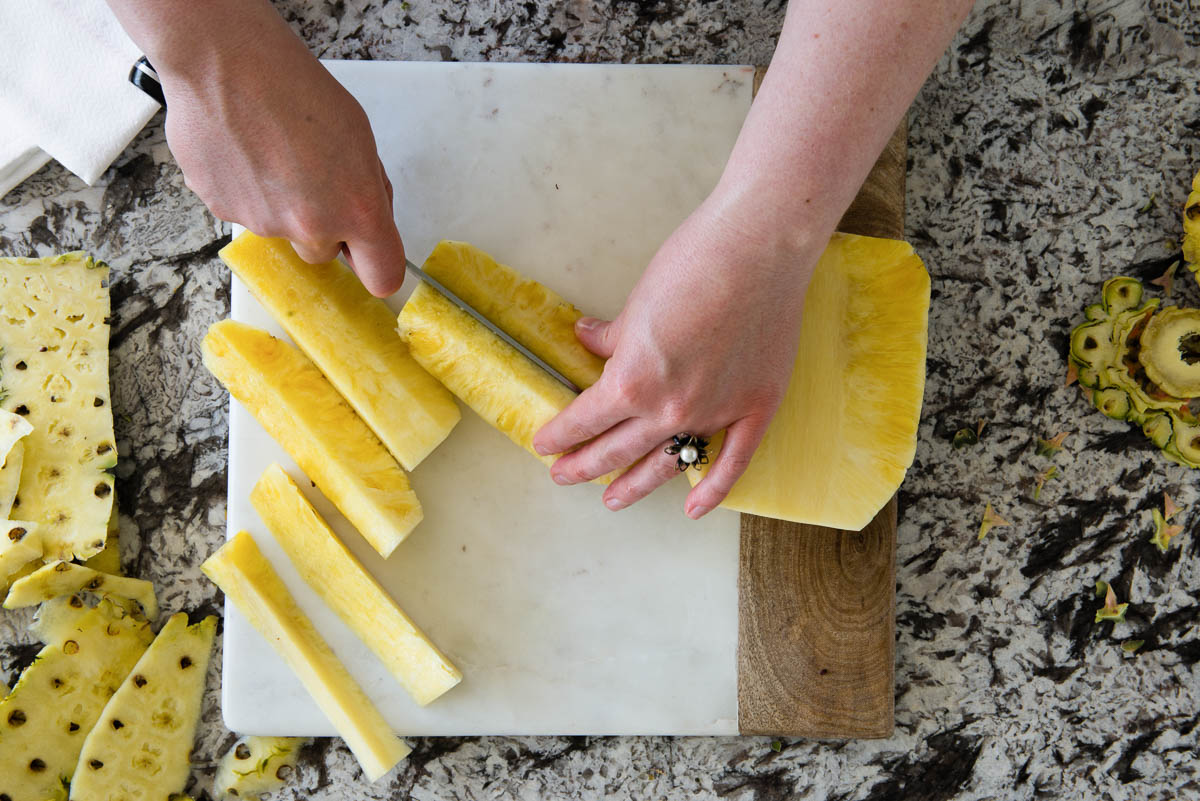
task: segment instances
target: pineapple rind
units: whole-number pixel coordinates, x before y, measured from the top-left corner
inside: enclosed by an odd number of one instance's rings
[[[299,760],[301,748],[308,742],[307,738],[250,736],[241,738],[221,757],[213,784],[214,796],[221,801],[232,799],[239,801],[258,801],[260,795],[272,792],[284,786]]]
[[[6,518],[10,515],[14,502],[17,497],[25,450],[24,442],[17,441],[9,451],[5,460],[0,467],[0,519]]]
[[[370,295],[353,272],[336,260],[315,266],[301,260],[286,240],[261,238],[247,230],[218,253],[377,436],[406,470],[412,470],[447,437],[461,416],[453,397],[410,356],[407,348],[396,334],[394,317],[383,301]]]
[[[42,557],[43,547],[40,524],[32,521],[8,520],[0,520],[0,594],[9,587],[9,581],[15,581],[18,571]]]
[[[203,362],[237,400],[243,404],[365,538],[382,556],[387,557],[422,519],[422,508],[403,471],[369,427],[360,419],[314,365],[300,351],[265,332],[231,320],[214,323],[202,342]]]
[[[202,564],[201,569],[219,588],[256,630],[269,641],[297,676],[356,757],[370,781],[374,782],[389,771],[412,750],[393,733],[382,716],[300,609],[251,536],[244,531],[237,534]]]
[[[1177,398],[1190,398],[1200,396],[1200,362],[1190,363],[1181,356],[1180,346],[1187,338],[1200,336],[1200,309],[1183,309],[1171,306],[1154,315],[1148,323],[1141,337],[1138,358],[1149,379],[1165,392]]]
[[[148,624],[125,616],[111,604],[102,604],[81,616],[70,639],[49,644],[40,651],[36,659],[21,675],[11,694],[0,703],[0,792],[15,801],[61,801],[67,798],[66,785],[74,772],[85,737],[98,720],[105,705],[137,661],[152,638]],[[36,758],[42,764],[36,773],[29,768]]]
[[[795,369],[780,408],[745,472],[720,506],[747,513],[846,530],[862,530],[895,493],[913,459],[924,384],[930,279],[921,261],[906,242],[836,233],[817,264],[807,292]],[[693,485],[702,480],[716,459],[698,473],[688,472]],[[714,438],[713,449],[719,452],[720,436]]]
[[[585,389],[599,380],[605,361],[586,349],[576,337],[574,325],[583,313],[557,293],[492,258],[489,254],[468,243],[444,240],[435,247],[423,266],[424,270],[581,389]]]
[[[120,556],[119,520],[117,503],[114,501],[107,529],[107,535],[104,549],[84,562],[85,566],[92,568],[101,572],[116,575],[122,575]]]
[[[1192,183],[1191,191],[1185,203],[1183,218],[1184,235],[1182,248],[1184,257],[1190,269],[1194,272],[1200,271],[1200,172],[1196,173]],[[1200,281],[1200,272],[1196,277]]]
[[[163,799],[184,789],[190,774],[190,755],[200,716],[208,665],[216,632],[217,617],[211,616],[190,627],[185,612],[171,616],[101,712],[98,722],[85,739],[70,790],[70,801],[114,801],[121,799]]]
[[[552,465],[557,456],[541,456],[533,449],[532,440],[537,431],[570,403],[576,395],[433,289],[422,283],[418,285],[401,311],[398,322],[400,331],[418,362],[487,422],[547,466]],[[597,483],[609,484],[613,475],[597,478]]]
[[[4,463],[13,447],[24,437],[33,431],[32,425],[22,416],[0,409],[0,464]]]
[[[109,267],[81,253],[71,253],[50,259],[0,259],[0,409],[21,414],[34,428],[27,438],[19,491],[18,516],[42,523],[46,552],[55,559],[87,558],[102,549],[113,493],[112,469],[117,464],[108,378],[108,352],[110,301],[107,286]]]
[[[322,519],[284,470],[277,464],[272,464],[250,492],[252,504],[305,581],[361,640],[370,648],[418,704],[424,706],[459,683],[463,675],[390,597]]]
[[[85,566],[68,562],[56,561],[48,563],[29,575],[14,582],[4,602],[4,608],[11,609],[32,606],[48,600],[85,591],[104,596],[114,596],[135,601],[140,604],[147,618],[152,620],[157,617],[158,607],[153,585],[148,581],[129,577],[107,574]]]

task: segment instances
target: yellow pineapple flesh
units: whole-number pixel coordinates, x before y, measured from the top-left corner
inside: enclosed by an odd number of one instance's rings
[[[251,492],[251,502],[305,581],[378,657],[418,704],[426,705],[459,683],[463,676],[400,608],[328,526],[279,464],[273,464],[264,473]]]
[[[848,530],[861,530],[896,492],[914,456],[924,382],[930,279],[920,259],[906,242],[836,233],[820,259],[806,295],[798,353],[787,393],[751,463],[721,506],[752,514]],[[693,485],[712,467],[712,459],[700,474],[688,470]],[[720,437],[714,439],[713,450],[719,450]]]
[[[297,605],[283,583],[248,533],[240,532],[202,564],[201,568],[259,633],[268,640],[297,676],[356,757],[370,781],[376,781],[389,771],[411,751],[392,731],[382,716]]]
[[[1183,218],[1184,235],[1183,244],[1183,254],[1186,261],[1194,271],[1200,270],[1200,171],[1193,179],[1191,190],[1185,204]]]
[[[412,470],[448,435],[461,416],[453,397],[410,356],[408,349],[396,334],[394,316],[381,299],[371,296],[353,272],[337,260],[312,266],[299,258],[287,240],[262,238],[247,230],[218,253],[294,341],[315,364],[406,470]]]
[[[589,387],[599,379],[605,362],[586,349],[576,337],[574,326],[583,313],[554,291],[497,261],[484,251],[468,243],[447,240],[439,243],[423,265],[423,270],[445,286],[581,389]]]
[[[422,508],[403,471],[369,427],[360,419],[315,366],[295,348],[261,330],[228,319],[214,324],[202,342],[203,362],[237,400],[243,404],[365,538],[382,556],[387,557],[422,519]]]
[[[540,456],[532,447],[535,433],[576,397],[570,390],[426,284],[418,285],[399,315],[399,330],[417,361],[487,422],[549,467],[557,456]],[[598,483],[609,484],[613,475],[597,479]]]

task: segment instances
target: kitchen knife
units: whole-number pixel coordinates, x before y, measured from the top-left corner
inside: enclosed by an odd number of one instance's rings
[[[552,377],[575,393],[582,391],[568,379],[487,318],[481,313],[442,284],[411,262],[407,261],[405,268],[452,303],[472,317]]]

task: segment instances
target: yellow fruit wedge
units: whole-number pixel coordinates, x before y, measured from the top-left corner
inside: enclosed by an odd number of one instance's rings
[[[1184,237],[1182,246],[1184,258],[1194,272],[1200,269],[1200,172],[1197,173],[1193,180],[1190,193],[1185,203],[1183,218]]]
[[[301,681],[356,757],[370,781],[376,781],[388,772],[412,750],[393,733],[382,716],[299,608],[283,583],[248,533],[240,532],[201,565],[201,569],[225,594],[256,630],[269,641]]]
[[[119,518],[117,503],[114,499],[107,530],[107,535],[104,549],[84,562],[86,566],[104,573],[116,575],[122,575],[120,555]]]
[[[914,456],[924,382],[930,279],[920,259],[906,242],[836,233],[820,259],[806,296],[798,354],[787,393],[752,461],[721,506],[752,514],[847,530],[861,530],[896,492]],[[712,467],[712,458],[700,474],[687,471],[693,485]],[[713,451],[719,450],[720,437],[714,439]]]
[[[302,747],[310,741],[306,738],[254,736],[240,738],[221,758],[213,782],[213,796],[221,801],[258,801],[261,795],[272,793],[287,785],[289,779],[294,778]]]
[[[0,704],[0,795],[18,801],[66,800],[66,787],[75,770],[84,739],[96,723],[106,703],[121,684],[153,638],[148,623],[135,621],[110,604],[102,604],[79,615],[67,639],[47,644],[20,677],[12,692]]]
[[[39,524],[30,521],[0,520],[0,596],[8,586],[10,581],[16,581],[18,571],[43,557],[43,545]]]
[[[441,241],[423,264],[423,270],[445,286],[581,389],[589,387],[599,379],[605,362],[586,349],[576,337],[574,326],[583,313],[558,294],[543,285],[496,261],[487,253],[465,242]]]
[[[418,285],[399,315],[399,330],[417,361],[487,422],[548,466],[558,457],[538,455],[531,444],[535,433],[576,397],[570,390],[426,284]],[[614,476],[610,475],[596,480],[607,485]]]
[[[216,632],[217,617],[210,616],[190,627],[186,612],[171,616],[104,708],[97,723],[84,740],[70,790],[69,801],[116,801],[170,798],[183,791],[191,773],[190,757],[200,717],[208,665]]]
[[[13,583],[4,602],[4,608],[11,609],[33,606],[48,600],[85,591],[104,596],[110,595],[135,601],[140,604],[147,618],[152,620],[158,616],[158,606],[152,583],[145,580],[103,573],[83,565],[55,560]]]
[[[361,420],[314,365],[300,351],[265,332],[228,319],[212,325],[202,343],[203,362],[233,396],[244,405],[366,539],[382,555],[386,558],[422,519],[422,508],[403,471],[368,426]]]
[[[424,706],[460,682],[463,676],[388,595],[329,527],[279,464],[273,464],[264,473],[251,492],[251,501],[261,518],[287,553],[300,575],[376,655],[418,704]]]
[[[450,393],[414,361],[396,333],[394,316],[383,301],[371,295],[351,270],[337,260],[312,266],[299,258],[287,240],[262,238],[247,230],[218,253],[294,341],[315,364],[406,470],[412,470],[449,434],[461,415]]]
[[[17,497],[25,450],[24,442],[16,442],[12,447],[0,468],[0,518],[7,518],[10,514]]]

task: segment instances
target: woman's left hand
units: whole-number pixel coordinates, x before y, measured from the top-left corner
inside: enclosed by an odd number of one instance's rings
[[[684,432],[707,437],[725,428],[725,440],[708,474],[688,495],[684,512],[695,520],[717,506],[745,471],[787,389],[794,362],[806,287],[821,247],[786,242],[767,231],[738,222],[738,203],[712,196],[661,246],[616,319],[610,323],[586,317],[577,322],[576,334],[591,351],[608,360],[600,380],[542,428],[533,441],[540,454],[563,454],[552,467],[552,478],[559,484],[576,484],[634,465],[607,488],[602,499],[609,509],[620,510],[641,499],[676,474],[676,458],[663,452],[673,435]]]

